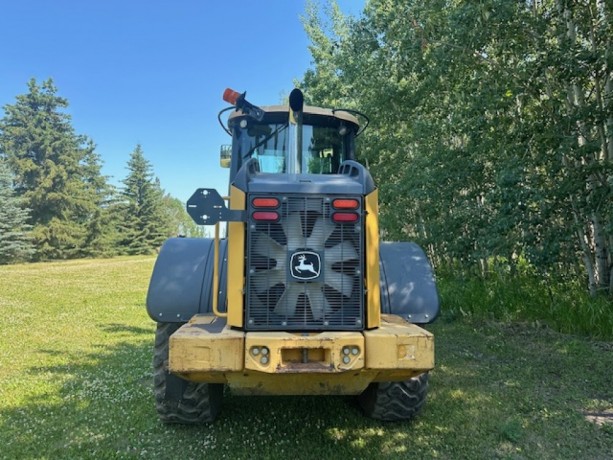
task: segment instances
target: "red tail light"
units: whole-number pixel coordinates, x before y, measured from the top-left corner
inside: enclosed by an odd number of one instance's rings
[[[253,198],[252,203],[253,207],[258,208],[277,208],[279,205],[279,200],[276,198]]]
[[[337,212],[332,214],[332,220],[337,223],[348,223],[357,222],[359,219],[359,214],[355,213],[347,212]]]
[[[335,199],[332,201],[332,205],[334,209],[342,209],[355,210],[359,208],[359,201],[356,199]]]
[[[279,215],[277,212],[271,211],[257,211],[252,214],[252,218],[257,221],[270,221],[274,222],[279,220]]]

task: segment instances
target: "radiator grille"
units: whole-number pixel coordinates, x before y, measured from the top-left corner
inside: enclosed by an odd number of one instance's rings
[[[356,223],[334,223],[332,219],[331,198],[324,196],[277,196],[280,204],[276,210],[280,219],[275,222],[264,222],[252,220],[254,209],[250,207],[247,240],[246,329],[251,330],[355,330],[363,329],[363,227],[362,215]],[[249,203],[262,195],[249,197]],[[361,204],[361,197],[350,197],[358,199]]]

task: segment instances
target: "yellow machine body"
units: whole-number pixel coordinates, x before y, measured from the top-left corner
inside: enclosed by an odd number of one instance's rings
[[[355,139],[360,132],[355,110],[306,107],[300,90],[291,91],[288,107],[257,107],[245,101],[245,95],[227,89],[223,98],[234,106],[227,132],[232,135],[229,196],[222,197],[216,189],[199,188],[187,202],[187,211],[198,225],[215,225],[215,239],[171,238],[163,247],[153,272],[147,299],[148,314],[158,323],[154,353],[154,388],[159,418],[168,423],[199,423],[213,421],[219,412],[225,384],[237,395],[355,395],[365,414],[380,420],[408,420],[420,411],[426,399],[429,371],[434,368],[434,335],[416,324],[430,324],[438,314],[438,295],[428,258],[418,245],[408,242],[380,242],[378,189],[368,170],[355,160]],[[220,239],[220,222],[227,222],[227,240]],[[224,149],[222,159],[228,159],[229,149]]]
[[[381,314],[380,295],[378,208],[378,194],[376,190],[365,197],[366,295],[366,329],[361,331],[283,332],[278,331],[246,332],[241,329],[244,324],[243,307],[245,224],[241,222],[230,222],[228,232],[228,295],[226,311],[223,315],[197,314],[170,337],[168,371],[189,381],[226,384],[237,394],[318,395],[330,394],[345,395],[361,394],[371,382],[404,381],[434,368],[434,338],[431,333],[395,315]],[[233,186],[230,190],[229,205],[232,210],[245,210],[245,193]],[[219,278],[215,276],[212,292],[219,291]]]
[[[380,328],[358,332],[335,332],[327,331],[316,333],[266,332],[245,332],[233,329],[220,318],[210,315],[197,315],[170,337],[169,370],[187,380],[201,382],[226,384],[237,393],[290,395],[323,394],[359,394],[372,382],[405,380],[434,368],[434,339],[431,333],[394,315],[382,315]]]

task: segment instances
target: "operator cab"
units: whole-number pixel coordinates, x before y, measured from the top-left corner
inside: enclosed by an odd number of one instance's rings
[[[296,123],[291,114],[288,106],[270,106],[261,108],[264,114],[260,121],[239,111],[233,111],[228,120],[229,132],[232,136],[231,161],[228,161],[230,152],[227,147],[222,147],[222,166],[231,168],[230,177],[233,178],[244,163],[251,158],[257,160],[261,173],[284,174],[337,174],[342,162],[355,159],[355,138],[359,128],[358,120],[351,114],[344,111],[305,106],[301,114],[301,123]]]

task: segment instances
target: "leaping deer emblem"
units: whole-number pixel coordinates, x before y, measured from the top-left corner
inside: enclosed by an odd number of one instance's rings
[[[294,268],[298,273],[302,273],[303,271],[307,271],[313,273],[314,275],[318,275],[318,274],[315,270],[312,262],[310,263],[305,263],[307,257],[303,254],[298,256],[299,265],[295,266]]]

